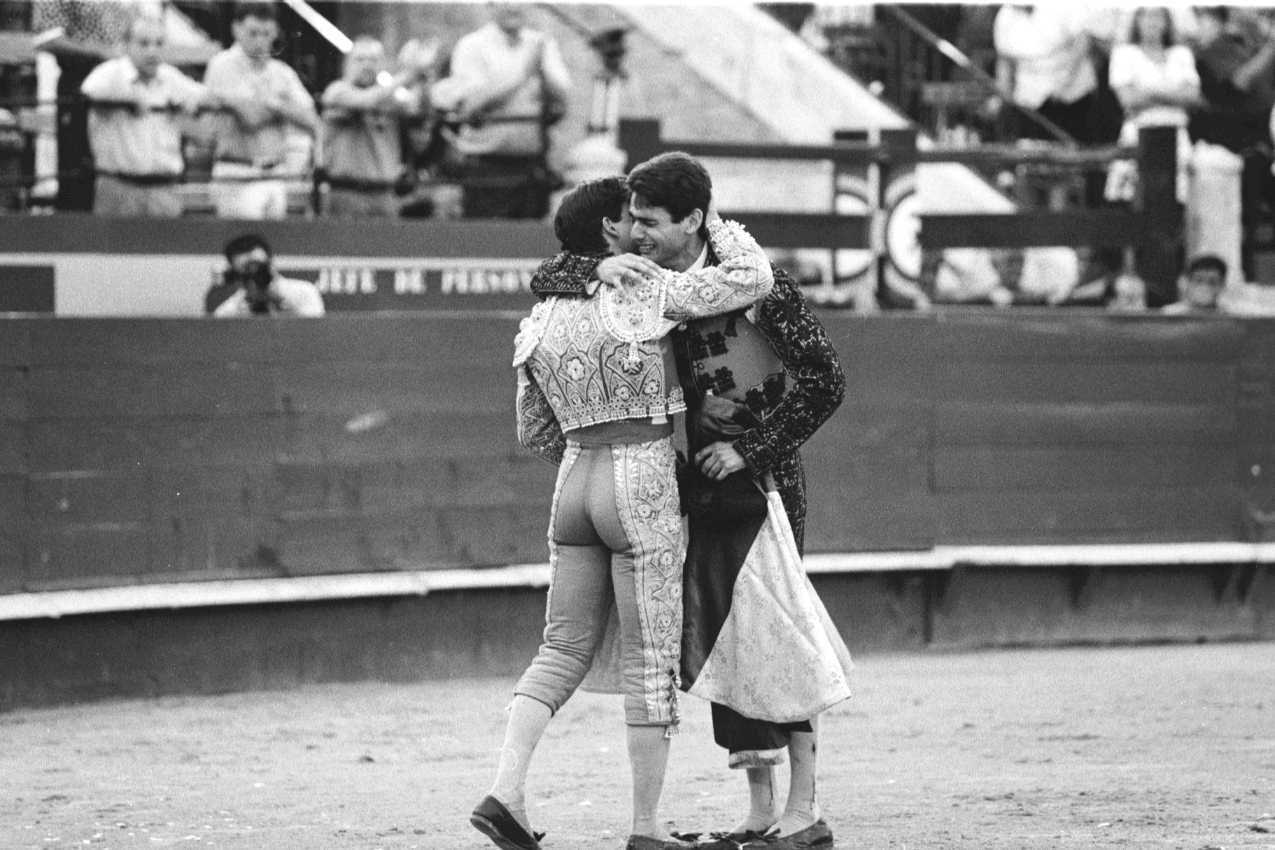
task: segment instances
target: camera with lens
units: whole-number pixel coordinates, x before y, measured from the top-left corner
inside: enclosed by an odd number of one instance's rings
[[[227,284],[242,288],[251,312],[263,314],[269,312],[269,287],[274,275],[272,264],[268,261],[252,260],[244,263],[239,269],[231,268],[226,271],[224,279]]]

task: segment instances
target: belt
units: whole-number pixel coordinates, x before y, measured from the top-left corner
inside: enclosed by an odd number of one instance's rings
[[[142,186],[154,186],[171,185],[181,182],[181,175],[157,173],[151,174],[142,174],[119,172],[103,170],[98,170],[97,175],[106,176],[124,182]]]
[[[218,156],[215,161],[218,163],[223,163],[255,167],[264,171],[274,168],[282,164],[282,159],[262,160],[256,160],[247,158],[228,156]]]

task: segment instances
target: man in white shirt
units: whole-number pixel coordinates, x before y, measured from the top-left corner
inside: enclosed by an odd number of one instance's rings
[[[206,88],[160,59],[165,42],[164,21],[155,17],[138,17],[132,20],[125,35],[124,55],[105,62],[93,69],[80,88],[89,101],[88,134],[96,171],[94,211],[101,215],[174,217],[182,214],[182,204],[175,190],[184,170],[182,146],[183,119],[211,102]]]
[[[1042,3],[1035,5],[1005,5],[997,14],[994,24],[993,39],[998,58],[997,71],[1002,87],[1012,92],[1014,102],[1020,106],[1037,111],[1080,142],[1093,142],[1094,116],[1099,80],[1091,52],[1095,37],[1106,34],[1099,31],[1099,20],[1089,11],[1071,4]],[[1052,134],[1034,121],[1026,120],[1020,135],[1030,138],[1052,138]]]
[[[326,214],[334,216],[395,216],[398,212],[394,191],[395,183],[403,167],[400,133],[401,118],[419,112],[422,96],[419,72],[414,67],[395,77],[386,74],[383,43],[366,35],[354,39],[350,53],[346,56],[344,77],[330,84],[323,94],[324,156],[330,187]]]
[[[286,178],[288,167],[288,135],[297,128],[313,135],[318,124],[313,100],[294,70],[270,54],[279,31],[272,5],[263,3],[243,3],[236,7],[232,28],[235,44],[210,58],[203,81],[226,109],[216,117],[213,199],[218,216],[249,219],[284,218],[287,209]]]
[[[227,287],[235,287],[234,293],[212,309],[212,315],[219,318],[263,315],[267,316],[288,315],[306,317],[319,317],[325,314],[322,296],[314,285],[306,281],[282,277],[273,267],[273,251],[265,239],[257,234],[246,234],[235,238],[226,244],[224,252],[228,265],[225,275]]]
[[[491,23],[461,38],[452,52],[450,77],[434,87],[434,105],[445,111],[454,111],[463,125],[455,141],[456,150],[467,158],[464,176],[476,179],[465,184],[465,217],[541,217],[547,214],[549,189],[544,170],[549,126],[561,117],[561,107],[571,86],[570,75],[555,40],[525,25],[526,7],[515,3],[493,3]]]

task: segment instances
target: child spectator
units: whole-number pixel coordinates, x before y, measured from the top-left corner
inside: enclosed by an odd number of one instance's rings
[[[1217,312],[1219,298],[1226,284],[1228,268],[1224,260],[1214,254],[1202,254],[1192,259],[1188,265],[1184,281],[1181,287],[1183,298],[1162,308],[1163,314],[1180,315]]]

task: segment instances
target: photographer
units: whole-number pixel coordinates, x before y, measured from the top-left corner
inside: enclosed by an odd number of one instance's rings
[[[325,312],[322,296],[314,285],[306,281],[281,277],[273,266],[273,251],[264,238],[257,234],[245,234],[230,240],[223,249],[228,265],[221,284],[212,288],[205,298],[205,311],[216,317],[229,317],[259,315],[290,315],[308,317],[323,316]]]

